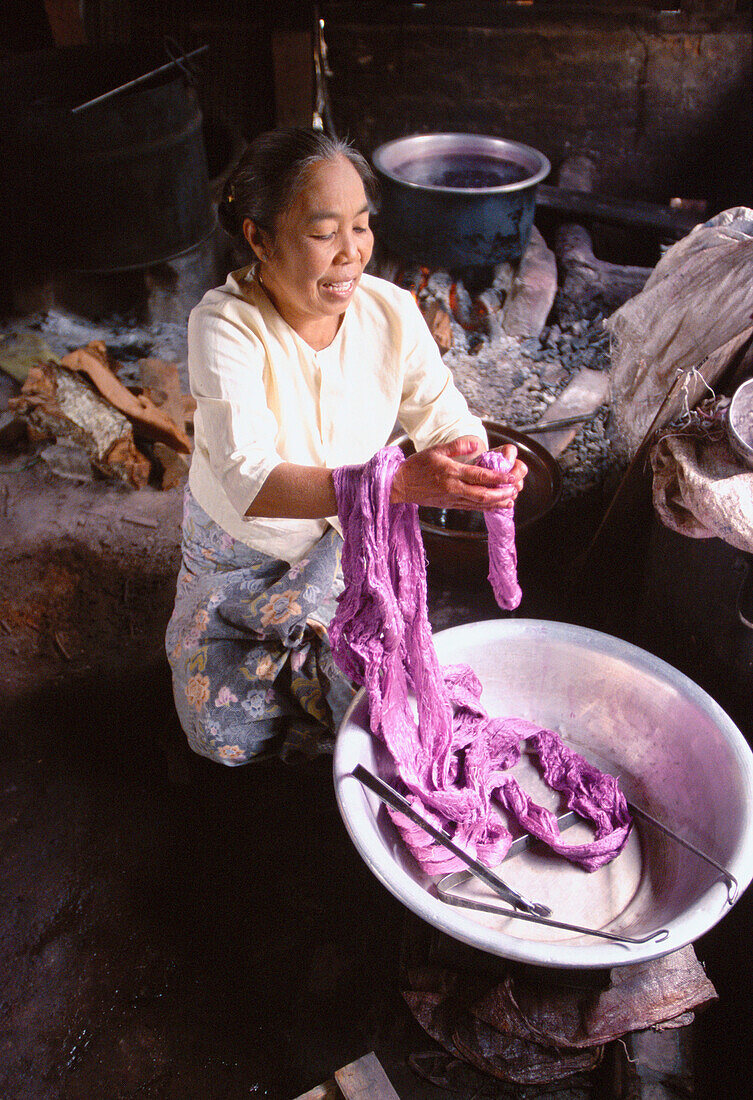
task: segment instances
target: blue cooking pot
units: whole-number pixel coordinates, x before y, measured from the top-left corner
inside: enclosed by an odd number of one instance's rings
[[[381,185],[381,205],[376,224],[378,235],[390,250],[405,259],[450,270],[471,267],[489,267],[505,261],[517,263],[525,249],[533,221],[537,185],[551,170],[546,156],[531,147],[506,139],[470,134],[448,133],[410,136],[383,144],[374,151],[372,160]]]

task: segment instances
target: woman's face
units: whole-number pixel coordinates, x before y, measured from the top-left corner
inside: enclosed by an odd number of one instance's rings
[[[270,240],[247,220],[244,230],[261,261],[262,282],[281,314],[294,328],[337,319],[345,312],[372,252],[373,235],[369,225],[368,205],[363,183],[357,171],[344,156],[334,160],[318,162],[308,173],[302,188],[279,220],[274,240]]]

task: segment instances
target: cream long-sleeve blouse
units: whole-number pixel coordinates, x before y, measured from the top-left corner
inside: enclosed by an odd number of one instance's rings
[[[281,462],[332,468],[366,462],[388,441],[398,421],[419,450],[469,433],[486,439],[482,422],[469,412],[411,295],[389,282],[364,274],[331,345],[316,352],[284,321],[253,277],[253,267],[232,273],[222,287],[209,291],[190,314],[188,329],[188,361],[191,390],[196,400],[195,443],[188,485],[200,506],[232,537],[260,551],[294,564],[304,557],[330,524],[340,530],[336,516],[326,520],[245,517],[245,513],[272,470]]]

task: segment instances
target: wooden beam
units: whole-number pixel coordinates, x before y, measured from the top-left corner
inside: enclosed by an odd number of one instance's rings
[[[330,1080],[317,1086],[296,1098],[296,1100],[342,1100],[342,1094],[334,1079]]]
[[[78,0],[43,0],[48,20],[53,37],[56,46],[65,46],[83,44],[87,41],[79,7]]]
[[[312,123],[314,103],[313,50],[311,31],[275,31],[272,35],[272,53],[273,57],[276,122],[279,127],[301,126],[310,127]]]
[[[640,227],[654,230],[664,235],[681,238],[703,219],[686,211],[676,211],[662,205],[641,201],[615,198],[540,184],[537,189],[537,206],[581,220],[585,218],[606,223]]]

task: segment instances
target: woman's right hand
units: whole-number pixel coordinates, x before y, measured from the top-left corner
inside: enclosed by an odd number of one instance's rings
[[[482,440],[471,436],[464,436],[447,444],[435,446],[408,457],[396,472],[392,486],[391,503],[412,503],[423,506],[469,510],[489,510],[512,506],[527,472],[526,468],[516,457],[515,447],[511,447],[508,456],[514,464],[508,474],[482,468],[468,461],[486,450]]]

